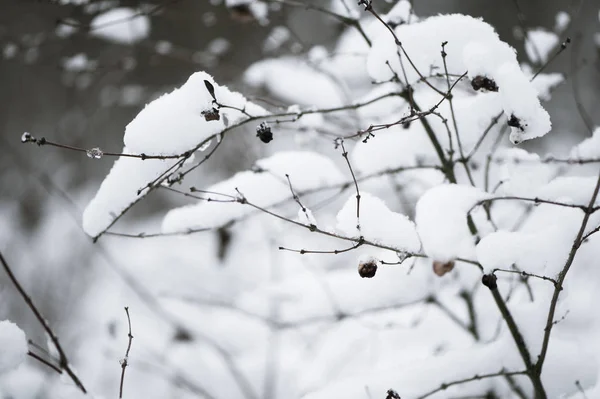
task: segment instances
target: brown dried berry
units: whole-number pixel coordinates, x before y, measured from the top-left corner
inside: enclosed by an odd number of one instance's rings
[[[440,277],[453,270],[454,266],[455,266],[455,262],[453,261],[446,262],[434,261],[433,264],[433,270],[436,275]]]
[[[246,23],[251,22],[255,20],[255,16],[250,7],[249,4],[240,4],[229,7],[231,18],[239,22]]]
[[[213,109],[202,111],[201,113],[205,118],[206,121],[216,121],[220,120],[220,114],[218,109],[214,108],[211,108]]]
[[[377,264],[376,260],[371,258],[366,261],[363,261],[359,262],[359,268],[358,266],[359,275],[363,278],[370,278],[374,277],[377,271]]]
[[[386,399],[401,399],[401,398],[397,392],[392,389],[389,389],[387,392],[387,394]]]
[[[266,122],[262,122],[257,128],[257,137],[264,143],[268,143],[273,140],[273,134],[270,127]]]
[[[521,131],[523,131],[525,130],[522,124],[520,119],[513,114],[512,113],[507,123],[508,125],[512,127],[517,128]]]
[[[498,87],[495,82],[495,81],[491,79],[484,76],[478,75],[471,81],[472,88],[476,91],[483,89],[489,91],[496,92],[498,91]]]

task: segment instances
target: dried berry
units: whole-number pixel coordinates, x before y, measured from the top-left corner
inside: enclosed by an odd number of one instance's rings
[[[255,20],[255,16],[250,7],[249,4],[239,4],[229,7],[229,8],[232,19],[244,23],[251,22]]]
[[[521,131],[523,131],[525,130],[522,124],[520,119],[513,114],[511,114],[511,115],[507,123],[508,123],[508,125],[512,127],[517,128]]]
[[[484,76],[479,75],[474,78],[471,82],[472,88],[476,91],[483,89],[489,91],[496,92],[498,91],[498,87],[495,82],[495,81],[491,79]]]
[[[386,399],[401,399],[401,398],[397,392],[392,389],[389,389],[387,392],[387,394]]]
[[[273,134],[270,127],[267,123],[268,122],[262,122],[257,128],[257,135],[263,143],[268,143],[273,140]]]
[[[436,275],[440,277],[453,270],[455,263],[454,261],[446,262],[434,261],[433,264],[433,270]]]
[[[374,258],[370,258],[362,262],[361,260],[359,263],[359,268],[358,266],[359,275],[363,278],[370,278],[374,277],[377,271],[377,262]]]
[[[219,110],[213,107],[212,109],[203,111],[201,113],[204,117],[206,121],[216,121],[220,120],[220,115]]]

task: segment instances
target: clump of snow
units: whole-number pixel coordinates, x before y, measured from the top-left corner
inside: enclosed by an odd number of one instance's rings
[[[63,61],[63,66],[65,70],[73,71],[78,72],[87,70],[95,68],[97,63],[89,59],[86,54],[80,53],[66,58]]]
[[[108,175],[106,176],[94,198],[90,202],[84,211],[82,223],[84,231],[92,237],[96,237],[110,227],[120,214],[140,199],[145,196],[146,192],[137,192],[177,163],[175,159],[162,160],[154,159],[142,160],[138,158],[120,157],[114,164]],[[123,153],[131,152],[124,146]]]
[[[122,7],[111,9],[95,17],[91,22],[90,27],[90,31],[92,35],[108,40],[124,44],[132,44],[140,41],[148,37],[150,30],[150,18],[137,10],[130,8]]]
[[[5,320],[0,322],[0,375],[1,375],[15,369],[24,361],[28,351],[26,337],[23,331],[15,324],[9,321]]]
[[[411,3],[407,0],[401,0],[396,3],[388,13],[383,17],[385,21],[392,25],[398,25],[410,22],[416,22],[416,18],[412,13],[412,7]]]
[[[421,247],[420,241],[413,222],[409,220],[407,216],[391,211],[382,200],[368,193],[361,192],[360,207],[360,229],[357,228],[357,219],[356,215],[357,201],[355,196],[350,197],[337,215],[337,230],[348,236],[355,238],[363,237],[367,240],[395,248],[399,250],[413,253],[419,251]]]
[[[265,40],[263,44],[263,51],[267,53],[276,51],[280,49],[282,45],[290,39],[291,34],[288,28],[284,26],[275,26],[271,31]]]
[[[341,173],[330,159],[315,152],[280,152],[270,157],[256,162],[256,171],[246,171],[237,173],[233,177],[209,187],[205,190],[215,193],[225,194],[225,196],[210,194],[200,196],[217,200],[231,200],[231,195],[235,198],[240,196],[239,191],[249,202],[264,208],[272,206],[292,197],[286,175],[290,178],[295,193],[300,195],[305,191],[338,184],[346,180]],[[190,229],[211,228],[222,226],[235,219],[243,217],[256,210],[248,205],[232,202],[209,202],[201,200],[196,204],[174,209],[164,217],[162,230],[167,233],[184,232]],[[306,216],[302,216],[304,224],[308,224]],[[314,218],[309,215],[309,219],[314,223]]]
[[[342,105],[344,101],[340,87],[331,76],[293,57],[282,57],[282,58],[262,60],[250,66],[244,74],[244,80],[253,87],[265,89],[280,99],[288,102],[319,107],[330,107]]]
[[[332,2],[331,3],[331,11],[346,18],[357,20],[361,18],[361,10],[356,1],[350,0],[337,0]]]
[[[584,140],[573,148],[570,153],[570,159],[574,160],[583,159],[596,159],[600,158],[600,128],[596,128],[593,133],[591,137]]]
[[[499,88],[499,92],[501,96],[504,112],[508,119],[508,123],[511,127],[510,139],[513,144],[518,144],[526,140],[544,136],[551,128],[550,116],[540,103],[537,96],[537,92],[529,80],[522,72],[517,64],[505,64],[498,69],[495,77]]]
[[[470,255],[474,248],[474,242],[467,223],[467,212],[479,201],[490,198],[489,194],[471,186],[452,184],[443,184],[430,189],[418,201],[416,207],[416,218],[417,230],[423,244],[425,254],[437,261],[448,262],[466,254]]]
[[[131,150],[139,154],[144,153],[148,155],[178,155],[190,150],[208,138],[222,131],[229,125],[234,124],[247,117],[242,112],[228,107],[243,109],[253,117],[268,114],[263,108],[248,101],[239,93],[230,91],[227,87],[216,84],[211,76],[205,72],[196,72],[179,88],[158,98],[147,105],[126,127],[124,139],[124,144]],[[214,106],[213,99],[206,86],[205,81],[209,82],[214,88],[215,97],[218,102],[227,107],[219,109],[220,119],[216,120],[208,120],[201,112],[210,111]]]
[[[556,48],[560,40],[556,34],[542,29],[533,29],[527,32],[527,37],[525,43],[525,49],[529,59],[536,64],[542,64],[546,62],[552,49]]]
[[[565,11],[561,11],[556,14],[555,19],[555,25],[554,30],[558,32],[561,32],[565,30],[569,23],[570,23],[571,19],[570,15]]]
[[[543,101],[549,101],[551,98],[551,92],[555,87],[564,82],[565,78],[563,74],[559,73],[538,73],[533,81],[530,79],[534,76],[534,72],[532,68],[529,64],[522,64],[522,69],[526,76],[529,78],[533,86],[536,90],[539,98]]]
[[[551,130],[549,114],[540,106],[536,91],[519,67],[514,49],[501,41],[493,28],[481,20],[466,15],[454,14],[432,17],[418,23],[408,25],[404,24],[395,28],[395,32],[415,67],[425,76],[432,69],[444,70],[443,60],[440,54],[442,42],[447,42],[445,48],[448,73],[462,75],[466,70],[471,80],[477,76],[483,76],[494,80],[499,88],[500,95],[499,100],[509,121],[514,116],[521,122],[518,128],[513,128],[511,140],[515,143],[542,136]],[[385,81],[397,76],[403,76],[405,71],[410,84],[416,81],[421,77],[403,55],[404,69],[400,63],[397,46],[390,32],[381,32],[374,42],[369,54],[367,66],[370,74],[375,80]]]
[[[203,72],[197,72],[191,76],[182,87],[160,97],[146,106],[126,128],[124,139],[125,146],[122,152],[129,153],[151,155],[180,155],[197,149],[200,144],[222,131],[227,127],[247,117],[239,110],[228,108],[220,108],[218,120],[210,120],[201,112],[214,109],[213,99],[204,81],[208,81],[214,90],[215,97],[221,104],[243,109],[251,115],[263,115],[267,113],[264,109],[248,101],[241,95],[215,83],[210,75]],[[146,159],[122,157],[117,160],[95,196],[84,211],[83,224],[86,233],[95,237],[107,229],[120,214],[145,195],[148,191],[138,192],[149,183],[160,176],[176,164],[177,159]]]

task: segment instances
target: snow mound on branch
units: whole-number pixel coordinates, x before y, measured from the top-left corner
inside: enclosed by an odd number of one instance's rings
[[[234,107],[244,111],[253,116],[260,116],[268,114],[263,108],[248,101],[239,93],[230,91],[227,87],[216,84],[211,76],[203,71],[192,74],[185,84],[168,94],[162,96],[148,104],[126,127],[124,139],[124,144],[132,151],[149,155],[179,155],[194,148],[207,139],[246,117],[242,112],[228,107]],[[207,88],[205,81],[209,82],[214,88],[215,97],[218,102],[226,107],[219,109],[220,119],[207,121],[202,112],[211,110],[214,106],[213,98]]]
[[[357,205],[355,196],[350,197],[337,215],[337,230],[351,237],[356,238],[363,237],[367,240],[413,253],[419,251],[421,246],[419,238],[414,224],[407,216],[391,211],[382,200],[368,193],[361,192],[360,205],[360,229],[357,228],[358,221],[356,215]]]
[[[596,128],[593,133],[592,137],[586,139],[577,145],[572,149],[569,157],[571,160],[590,159],[596,159],[600,158],[600,128]]]
[[[132,44],[140,41],[148,37],[150,30],[150,18],[137,10],[130,8],[121,7],[123,8],[115,8],[105,12],[97,16],[91,21],[90,28],[90,33],[95,36],[118,43],[125,44]]]
[[[28,350],[26,337],[23,331],[15,324],[9,321],[5,320],[0,322],[0,375],[1,375],[17,368],[25,359]]]
[[[435,187],[427,191],[418,201],[416,207],[416,218],[417,230],[421,238],[425,254],[437,261],[446,262],[451,261],[465,253],[471,253],[474,248],[473,238],[469,230],[467,222],[467,212],[479,201],[490,198],[489,194],[471,186],[452,184],[443,184]]]
[[[185,232],[191,229],[212,228],[219,227],[233,220],[243,217],[256,210],[248,205],[235,202],[216,202],[225,200],[229,201],[233,199],[229,196],[237,197],[241,196],[237,190],[251,203],[264,208],[272,206],[292,197],[286,175],[288,174],[295,193],[300,195],[304,191],[316,189],[342,183],[344,179],[342,174],[331,160],[319,154],[311,152],[280,152],[268,158],[257,161],[255,171],[243,171],[226,180],[209,187],[206,191],[226,195],[208,194],[198,194],[204,198],[211,198],[214,202],[209,202],[202,200],[196,204],[174,209],[165,216],[162,229],[165,233]]]
[[[164,95],[147,105],[125,129],[123,153],[168,156],[178,155],[197,150],[202,143],[233,125],[248,117],[239,110],[228,108],[220,108],[220,120],[208,120],[201,112],[213,109],[213,99],[204,81],[207,81],[212,85],[216,99],[221,104],[242,109],[254,116],[267,114],[264,109],[248,101],[238,93],[229,91],[226,87],[217,85],[211,76],[204,72],[197,72],[192,75],[184,85],[170,93]],[[95,237],[103,233],[124,212],[132,205],[147,194],[146,185],[168,172],[174,174],[173,168],[180,159],[145,159],[126,157],[120,157],[102,183],[96,195],[87,206],[83,215],[83,228],[88,235]]]
[[[483,76],[493,80],[497,83],[500,95],[498,99],[512,127],[511,140],[514,144],[544,135],[550,131],[551,127],[549,115],[540,105],[536,90],[520,68],[514,49],[500,39],[492,26],[476,18],[458,14],[434,16],[414,24],[403,24],[395,28],[395,33],[410,58],[411,64],[397,46],[390,32],[382,32],[375,39],[369,54],[367,64],[371,77],[379,81],[387,81],[396,76],[404,76],[403,67],[408,79],[412,83],[433,70],[445,70],[440,48],[443,42],[447,42],[445,48],[448,73],[462,75],[466,70],[471,80],[477,76]],[[402,54],[402,65],[399,59],[398,52]]]
[[[84,230],[89,236],[94,237],[98,236],[111,226],[120,214],[146,195],[147,191],[137,193],[150,182],[158,178],[166,171],[173,167],[177,161],[173,159],[163,160],[154,159],[142,160],[138,158],[120,157],[114,164],[109,173],[105,178],[95,196],[90,202],[84,211],[82,221]],[[123,153],[129,152],[128,148],[124,146]]]
[[[558,37],[555,33],[547,31],[538,27],[537,29],[533,29],[527,32],[527,39],[525,42],[525,49],[528,57],[533,63],[542,64],[546,62],[552,49],[556,48],[560,41]]]
[[[483,238],[478,244],[476,250],[477,259],[488,273],[497,268],[510,268],[514,264],[526,271],[532,273],[553,276],[559,272],[567,260],[572,245],[580,227],[584,214],[581,209],[552,204],[540,203],[533,208],[530,215],[520,230],[515,232],[503,231],[494,232]],[[561,177],[533,190],[531,197],[560,203],[587,206],[591,197],[596,181],[596,177]],[[592,216],[589,226],[596,226],[596,216]],[[514,204],[526,205],[515,200]],[[597,199],[596,204],[600,203]]]
[[[244,76],[244,80],[250,85],[257,88],[263,88],[283,101],[307,106],[328,107],[341,106],[343,102],[343,93],[340,89],[338,84],[332,76],[293,57],[284,57],[276,59],[269,59],[257,62],[249,67]]]

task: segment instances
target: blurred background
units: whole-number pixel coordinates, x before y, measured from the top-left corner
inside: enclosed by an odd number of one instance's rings
[[[81,153],[19,143],[23,132],[73,146],[120,152],[125,125],[152,99],[181,85],[195,71],[203,70],[214,76],[216,81],[248,96],[279,101],[244,85],[243,74],[250,64],[264,58],[304,53],[317,44],[332,48],[345,26],[335,19],[316,12],[275,2],[269,5],[268,21],[256,19],[242,10],[228,8],[222,0],[2,0],[0,9],[0,249],[43,312],[65,342],[74,345],[81,333],[77,321],[81,316],[78,302],[105,273],[112,273],[126,279],[118,268],[94,269],[89,260],[101,253],[110,264],[110,248],[92,244],[80,227],[81,213],[112,165],[113,159],[92,160]],[[518,50],[520,60],[526,62],[523,30],[539,27],[554,30],[559,12],[567,12],[573,19],[561,38],[572,37],[572,45],[545,70],[564,73],[569,78],[555,92],[547,106],[555,129],[535,150],[565,153],[572,144],[591,134],[588,126],[600,124],[599,102],[600,98],[600,25],[597,2],[581,0],[413,0],[414,11],[420,16],[457,12],[480,17],[495,27],[502,38]],[[249,135],[223,146],[209,168],[201,168],[190,179],[210,183],[248,167],[270,150]],[[42,331],[4,274],[0,273],[0,319],[10,319],[24,328],[29,338],[43,345],[45,341]],[[166,206],[180,203],[171,196],[153,195],[128,215],[129,220],[164,213]],[[95,19],[112,10],[124,7],[137,11],[132,15],[110,23],[125,30],[120,39],[102,34],[106,26],[94,24]],[[391,1],[375,0],[373,5],[384,11],[391,6]],[[325,0],[299,0],[325,7],[331,5]],[[146,25],[140,27],[139,18],[145,18]]]

